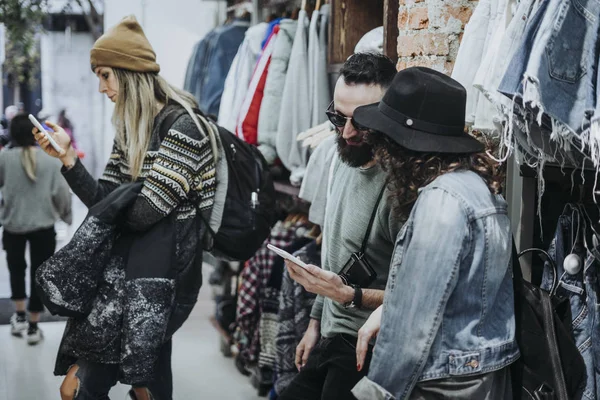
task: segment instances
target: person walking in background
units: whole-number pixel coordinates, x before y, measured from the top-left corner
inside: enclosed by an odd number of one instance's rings
[[[83,159],[86,154],[80,150],[75,139],[74,132],[73,124],[67,116],[66,113],[67,113],[66,109],[62,109],[59,113],[57,124],[64,129],[66,133],[67,133],[71,140],[71,146],[76,150],[78,158]]]
[[[11,333],[16,336],[22,336],[26,331],[28,344],[37,344],[43,337],[38,325],[43,305],[36,291],[33,278],[38,267],[47,259],[54,254],[56,243],[54,225],[59,218],[69,224],[72,222],[71,197],[68,185],[60,173],[60,163],[39,149],[31,133],[33,126],[25,115],[15,115],[11,122],[10,131],[13,147],[0,152],[0,188],[2,195],[2,202],[0,206],[0,221],[4,229],[2,240],[9,268],[12,299],[15,303],[17,311],[11,318]],[[30,313],[29,326],[27,322],[25,304],[27,300],[25,275],[27,268],[25,253],[27,243],[29,243],[31,264],[30,269],[31,282],[28,309]]]

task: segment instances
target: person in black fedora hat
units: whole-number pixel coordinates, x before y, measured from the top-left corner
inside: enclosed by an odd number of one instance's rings
[[[359,365],[370,342],[378,335],[368,375],[355,386],[353,393],[359,400],[390,399],[512,399],[511,379],[508,366],[520,356],[515,336],[514,294],[510,264],[512,237],[506,202],[500,195],[502,182],[498,165],[487,156],[483,145],[465,131],[466,90],[457,82],[443,74],[427,68],[415,67],[399,72],[381,102],[358,108],[353,115],[357,123],[372,130],[368,139],[374,150],[375,158],[387,172],[393,210],[397,218],[409,218],[397,238],[384,304],[375,311],[360,331],[357,346],[357,357]]]

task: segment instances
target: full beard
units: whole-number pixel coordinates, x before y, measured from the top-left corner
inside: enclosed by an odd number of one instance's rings
[[[361,146],[354,146],[348,145],[346,141],[339,133],[337,137],[338,153],[341,160],[353,168],[357,168],[365,165],[373,160],[374,155],[372,146],[363,141]]]

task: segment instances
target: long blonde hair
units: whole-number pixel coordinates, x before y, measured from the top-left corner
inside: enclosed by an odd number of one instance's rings
[[[21,162],[27,176],[32,182],[35,182],[37,178],[36,175],[37,161],[36,156],[36,152],[34,147],[25,147],[21,149]]]
[[[191,116],[200,132],[207,132],[211,137],[213,144],[213,151],[216,157],[216,151],[212,130],[205,121],[201,121],[192,109],[199,106],[192,95],[171,85],[159,75],[155,73],[142,73],[121,69],[114,68],[113,70],[118,81],[119,90],[112,119],[116,132],[116,138],[118,146],[125,154],[133,182],[141,176],[145,157],[151,139],[154,126],[154,118],[159,111],[158,106],[159,102],[165,105],[170,101],[177,103],[183,107]]]

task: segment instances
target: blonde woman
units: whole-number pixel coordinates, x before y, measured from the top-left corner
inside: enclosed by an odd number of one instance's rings
[[[15,336],[26,336],[28,344],[35,345],[42,340],[42,333],[38,326],[40,315],[44,308],[34,284],[34,277],[38,267],[54,253],[56,244],[54,225],[59,218],[71,224],[71,198],[68,186],[61,176],[59,163],[45,154],[37,147],[34,139],[31,135],[32,124],[25,115],[17,115],[11,120],[10,133],[13,147],[0,151],[0,189],[2,193],[2,202],[0,206],[0,218],[3,228],[2,240],[10,275],[11,297],[15,304],[16,312],[11,319],[11,333]],[[28,325],[26,313],[26,283],[25,276],[27,268],[25,253],[27,243],[30,250],[30,293],[28,307],[30,313]]]
[[[195,303],[201,282],[201,253],[198,249],[201,234],[196,225],[196,209],[209,210],[213,205],[215,189],[215,141],[211,139],[214,126],[203,118],[195,115],[192,108],[197,106],[191,95],[171,86],[160,76],[155,54],[141,27],[133,17],[127,17],[98,40],[91,51],[92,70],[99,79],[99,91],[115,103],[113,122],[116,136],[113,150],[103,175],[98,181],[94,180],[78,159],[68,134],[55,124],[48,124],[54,131],[54,137],[63,150],[57,153],[44,137],[35,131],[36,138],[45,152],[62,160],[64,176],[74,192],[90,208],[121,185],[133,182],[144,182],[141,192],[126,214],[126,227],[132,231],[144,231],[165,218],[172,218],[176,226],[176,251],[177,277],[174,281],[175,297],[169,321],[127,333],[138,337],[140,342],[159,336],[163,343],[157,352],[141,359],[137,365],[126,365],[124,360],[131,356],[131,350],[119,347],[124,333],[117,332],[117,340],[101,348],[95,343],[108,343],[105,338],[115,334],[115,325],[122,321],[123,277],[108,267],[104,275],[114,277],[103,283],[112,295],[95,301],[100,304],[92,312],[94,329],[80,328],[85,323],[72,319],[67,326],[56,364],[55,374],[67,375],[61,387],[61,399],[107,399],[109,390],[117,381],[132,385],[131,399],[171,400],[172,396],[171,351],[171,335],[186,319]],[[184,107],[189,112],[173,123],[165,138],[160,137],[161,124],[172,111]]]

